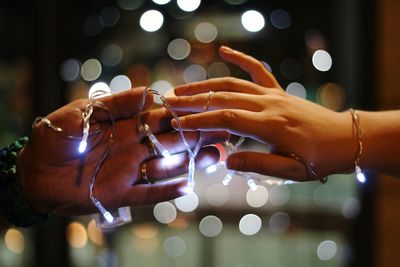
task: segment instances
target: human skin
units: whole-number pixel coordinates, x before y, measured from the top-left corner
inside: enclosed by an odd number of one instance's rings
[[[123,206],[147,205],[176,198],[185,194],[186,179],[169,179],[187,172],[188,157],[185,148],[177,132],[171,132],[172,128],[170,122],[172,116],[165,108],[149,109],[152,104],[152,94],[147,95],[145,107],[146,111],[142,115],[143,121],[148,124],[161,143],[166,147],[176,160],[170,164],[162,164],[163,158],[151,158],[148,146],[144,143],[145,135],[137,129],[137,116],[139,112],[138,108],[142,97],[144,88],[135,88],[125,92],[99,99],[112,115],[115,123],[111,146],[109,137],[111,131],[109,115],[103,110],[95,110],[92,116],[91,131],[102,129],[100,133],[90,135],[87,150],[83,156],[78,151],[79,140],[73,140],[60,136],[41,121],[33,127],[28,144],[20,151],[18,159],[18,179],[25,197],[35,210],[45,213],[50,212],[61,215],[80,215],[92,213],[96,210],[89,197],[89,180],[105,150],[110,146],[109,154],[97,175],[93,191],[95,195],[108,210]],[[73,102],[61,108],[46,116],[54,125],[62,128],[66,134],[73,136],[82,136],[82,113],[89,100],[84,99]],[[201,150],[197,159],[200,168],[219,161],[219,152],[214,146],[208,146]],[[204,145],[216,143],[224,141],[227,137],[226,133],[211,133],[203,137]],[[147,175],[152,184],[145,183],[141,178],[140,166],[143,162],[147,164]],[[189,145],[194,147],[199,137],[197,131],[186,135]]]
[[[227,167],[234,170],[256,172],[262,174],[302,181],[322,178],[335,173],[346,173],[354,171],[358,142],[355,125],[349,111],[336,112],[317,104],[286,93],[277,82],[275,78],[264,66],[261,62],[250,56],[227,47],[221,47],[219,51],[222,58],[226,61],[237,65],[250,74],[253,82],[232,77],[215,78],[204,81],[181,85],[175,88],[175,97],[169,97],[168,101],[176,111],[181,112],[180,125],[185,131],[209,131],[222,130],[234,134],[247,137],[269,146],[270,153],[244,151],[233,154],[227,160]],[[358,111],[360,122],[363,149],[360,158],[360,166],[364,170],[396,175],[400,175],[400,143],[397,139],[400,135],[400,110],[376,112]],[[310,176],[304,164],[289,155],[294,154],[313,165],[317,176]],[[208,112],[203,112],[204,106],[208,102]],[[172,125],[177,128],[177,121],[172,119]]]

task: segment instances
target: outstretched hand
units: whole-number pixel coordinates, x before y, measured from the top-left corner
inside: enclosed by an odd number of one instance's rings
[[[115,123],[112,140],[110,144],[111,123],[109,115],[104,110],[94,109],[91,124],[91,133],[89,137],[87,150],[83,155],[78,152],[79,140],[66,138],[52,130],[42,121],[34,125],[29,142],[20,152],[18,163],[18,176],[24,195],[36,211],[47,213],[51,212],[62,215],[76,215],[92,213],[96,210],[89,198],[89,181],[106,149],[110,148],[108,156],[98,173],[93,192],[106,208],[111,209],[123,206],[152,204],[172,199],[183,195],[186,184],[186,179],[168,179],[187,172],[188,157],[185,152],[185,148],[180,139],[178,133],[171,131],[170,121],[172,117],[165,108],[149,109],[152,103],[152,95],[148,93],[142,120],[148,124],[161,143],[173,154],[174,162],[165,164],[165,159],[150,155],[149,149],[144,140],[146,136],[137,129],[138,108],[142,97],[144,88],[136,88],[122,93],[99,99],[112,116]],[[82,114],[89,100],[81,100],[72,102],[45,117],[54,125],[63,129],[66,134],[78,137],[82,136]],[[211,164],[219,160],[219,152],[214,146],[208,146],[201,150],[198,157],[200,167]],[[211,133],[203,136],[204,145],[224,141],[228,135],[221,133]],[[199,138],[197,132],[192,132],[185,137],[193,148]],[[148,180],[152,183],[145,183],[141,176],[140,164],[146,163]]]
[[[270,147],[270,153],[244,151],[233,154],[227,160],[227,167],[239,171],[250,171],[273,176],[303,181],[313,179],[319,179],[329,174],[351,170],[353,166],[356,144],[352,130],[352,122],[350,114],[335,112],[309,101],[287,94],[280,86],[274,77],[264,66],[261,62],[245,54],[226,47],[220,47],[220,54],[223,59],[237,65],[250,74],[254,82],[228,77],[210,79],[205,81],[182,85],[175,88],[175,95],[179,96],[167,99],[176,111],[193,114],[180,117],[180,123],[184,130],[191,131],[211,131],[220,130],[251,138],[265,144]],[[316,173],[316,177],[310,177],[303,163],[287,155],[294,154],[306,161],[313,164]],[[202,112],[204,105],[209,101],[209,112]],[[172,124],[176,127],[177,123],[173,119]],[[210,90],[214,93],[209,96]]]

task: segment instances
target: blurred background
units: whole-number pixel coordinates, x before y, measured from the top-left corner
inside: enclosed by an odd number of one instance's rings
[[[236,67],[225,63],[219,58],[217,50],[220,45],[227,45],[267,62],[283,88],[289,93],[314,101],[331,109],[341,111],[351,107],[372,110],[392,109],[400,107],[400,92],[397,88],[397,63],[400,58],[399,20],[400,2],[387,0],[266,1],[244,0],[118,0],[78,1],[26,0],[14,1],[2,0],[0,6],[0,144],[4,146],[20,136],[28,134],[35,116],[42,116],[77,98],[86,98],[91,86],[108,87],[115,92],[138,86],[148,85],[162,93],[179,84],[223,76],[232,76],[249,79],[248,75]],[[119,266],[214,266],[224,267],[293,266],[398,266],[399,234],[400,182],[396,178],[370,175],[364,184],[357,182],[352,174],[331,176],[328,183],[311,182],[278,186],[259,181],[256,190],[250,190],[244,180],[236,176],[228,187],[221,184],[227,170],[217,167],[196,172],[196,192],[177,200],[148,207],[132,207],[133,222],[104,234],[95,227],[91,216],[72,218],[57,218],[48,224],[26,229],[2,227],[0,231],[0,266],[114,267]],[[255,143],[245,142],[244,148],[264,149]]]

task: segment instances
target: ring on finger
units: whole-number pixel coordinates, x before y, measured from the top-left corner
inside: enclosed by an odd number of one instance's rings
[[[145,142],[148,148],[150,158],[154,158],[158,157],[158,154],[155,146],[153,142],[147,137]]]
[[[147,165],[144,161],[140,166],[141,179],[144,183],[149,184],[151,184],[150,180],[148,179],[147,172]]]

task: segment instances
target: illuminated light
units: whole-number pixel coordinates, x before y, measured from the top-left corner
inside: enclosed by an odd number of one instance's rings
[[[209,166],[205,169],[205,171],[208,175],[209,174],[216,172],[218,168],[217,164],[214,164]]]
[[[245,12],[244,12],[241,17],[241,22],[243,26],[247,31],[252,32],[257,32],[263,29],[265,25],[265,20],[263,16],[260,12],[253,10],[249,10]]]
[[[120,8],[126,10],[133,10],[137,9],[143,4],[145,0],[118,0],[117,3]]]
[[[221,220],[217,217],[212,215],[210,215],[205,217],[200,221],[199,225],[199,229],[201,233],[205,236],[209,237],[213,237],[217,236],[221,233],[223,228],[223,224]]]
[[[84,153],[86,151],[87,145],[87,141],[83,140],[79,143],[78,152],[80,153]]]
[[[299,63],[295,60],[291,58],[286,58],[281,62],[280,67],[281,72],[284,77],[289,80],[294,80],[299,78],[301,72],[301,68]]]
[[[85,228],[81,223],[77,222],[72,222],[67,226],[66,231],[66,237],[68,242],[71,247],[76,248],[80,248],[84,247],[87,243],[88,238],[87,237],[87,233]]]
[[[195,210],[198,207],[199,201],[198,197],[196,193],[191,193],[184,196],[175,199],[175,204],[177,208],[183,212],[191,212]]]
[[[97,35],[102,31],[103,27],[102,22],[101,24],[101,19],[99,16],[95,15],[91,15],[85,19],[83,26],[83,29],[86,34],[90,36],[93,36]]]
[[[89,81],[93,81],[97,79],[101,74],[102,70],[102,67],[100,63],[97,59],[89,59],[83,63],[81,70],[81,75],[84,80]]]
[[[190,194],[194,192],[194,186],[193,184],[189,184],[189,183],[184,187],[179,190],[184,194]]]
[[[286,185],[275,185],[271,187],[269,191],[269,200],[272,205],[277,206],[282,206],[286,204],[289,200],[290,196],[290,192],[288,186]]]
[[[25,240],[23,235],[22,232],[14,228],[9,228],[6,232],[4,236],[4,243],[7,248],[7,249],[16,254],[19,254],[23,252],[25,247]]]
[[[172,258],[178,258],[184,255],[186,251],[186,245],[184,241],[179,237],[175,236],[171,236],[166,239],[163,244],[163,248],[166,255]]]
[[[353,197],[348,197],[344,202],[341,209],[342,213],[343,216],[348,219],[353,219],[357,217],[361,209],[361,205],[359,200],[358,199]]]
[[[194,11],[200,6],[201,2],[201,0],[177,0],[178,7],[184,11],[186,12],[190,12]]]
[[[154,217],[161,223],[167,224],[170,223],[175,220],[177,214],[176,209],[171,203],[167,202],[163,202],[156,204],[153,210]]]
[[[118,65],[121,61],[123,57],[123,53],[121,48],[120,47],[120,46],[113,44],[106,46],[102,51],[101,56],[100,58],[102,63],[107,66],[112,67]]]
[[[320,85],[322,86],[318,89],[316,96],[317,96],[317,101],[322,105],[325,107],[335,111],[343,110],[341,109],[344,107],[345,99],[345,93],[342,87],[339,85],[335,83],[327,83],[327,84]]]
[[[212,184],[214,185],[209,186],[206,191],[206,201],[211,205],[217,207],[223,206],[229,199],[229,190],[224,185],[220,184]]]
[[[330,70],[332,66],[332,59],[330,55],[327,51],[323,50],[319,50],[315,51],[312,57],[312,62],[314,67],[318,70],[322,72],[325,72]]]
[[[170,57],[176,60],[182,60],[188,57],[190,53],[191,49],[191,47],[190,43],[186,40],[181,38],[178,38],[173,40],[168,44],[167,51]]]
[[[142,225],[138,225],[134,226],[132,230],[134,235],[139,238],[142,239],[151,239],[157,236],[158,234],[158,229],[155,225],[151,224],[140,224]]]
[[[249,178],[247,180],[248,187],[249,185],[250,190],[255,191],[257,190],[257,185],[254,180],[255,179]]]
[[[159,5],[164,5],[170,2],[172,0],[152,0],[153,2]]]
[[[87,230],[88,236],[91,241],[95,244],[99,246],[103,245],[103,234],[101,230],[96,227],[96,224],[94,220],[92,220],[88,223]]]
[[[207,70],[208,78],[212,78],[223,77],[231,76],[231,72],[230,69],[225,63],[221,62],[215,62],[210,65]]]
[[[103,215],[107,222],[112,223],[114,221],[114,217],[112,216],[110,212],[107,211],[103,213]]]
[[[318,258],[323,261],[325,261],[330,260],[334,258],[337,252],[337,247],[336,242],[335,242],[331,240],[324,240],[318,245],[317,252]]]
[[[109,86],[106,83],[102,82],[97,82],[90,87],[88,95],[90,99],[93,99],[106,96],[111,95],[111,90]]]
[[[60,75],[63,80],[67,82],[74,81],[78,79],[80,74],[80,63],[78,60],[74,59],[69,59],[65,61],[64,61],[61,66],[60,69]]]
[[[234,171],[230,170],[228,170],[228,171],[224,178],[222,182],[223,185],[227,186],[229,184],[233,177]]]
[[[240,221],[239,224],[239,229],[242,234],[250,236],[253,235],[257,234],[260,230],[262,225],[262,221],[261,221],[260,217],[254,214],[248,214],[244,216],[243,216]]]
[[[266,204],[266,203],[268,199],[268,191],[265,187],[256,185],[256,190],[249,189],[246,195],[246,200],[248,204],[252,207],[258,208],[261,207]]]
[[[173,89],[173,85],[169,82],[165,80],[160,80],[156,81],[150,85],[150,88],[157,91],[160,95],[165,95],[169,90]],[[154,98],[154,102],[158,104],[162,104],[162,100],[157,96],[155,94]]]
[[[290,222],[290,217],[287,213],[283,212],[277,212],[273,214],[269,220],[269,228],[271,232],[276,233],[278,234],[283,233],[289,228],[291,221]]]
[[[101,9],[103,10],[100,13],[101,21],[103,26],[112,26],[116,24],[119,21],[120,17],[120,13],[118,8],[111,6]]]
[[[363,172],[362,172],[360,167],[358,166],[356,166],[355,170],[357,179],[360,183],[364,183],[366,182],[366,178]]]
[[[271,14],[270,19],[273,26],[278,29],[286,29],[290,27],[291,23],[291,17],[289,13],[286,10],[282,9],[276,9],[271,12]]]
[[[196,64],[189,65],[191,66],[186,67],[183,73],[183,80],[187,83],[195,82],[198,81],[202,81],[206,79],[207,78],[207,74],[205,69],[200,65]]]
[[[305,36],[305,41],[308,47],[312,49],[313,50],[323,49],[325,46],[325,41],[324,37],[321,33],[321,32],[315,29],[310,29],[306,31]]]
[[[161,163],[160,164],[161,168],[169,168],[174,167],[179,164],[183,161],[182,157],[178,154],[174,154],[176,155],[171,155],[167,157],[163,157],[163,158],[157,160]]]
[[[128,77],[124,75],[118,75],[113,78],[110,83],[110,86],[109,86],[112,93],[117,93],[128,90],[132,88],[132,85],[130,80],[129,77]]]
[[[286,87],[286,91],[288,94],[296,96],[301,98],[306,99],[307,95],[307,92],[304,86],[300,83],[296,82],[292,82]]]
[[[327,184],[322,184],[315,188],[313,195],[313,199],[316,204],[320,206],[328,206],[330,205],[332,201],[333,193],[330,186]]]
[[[208,43],[213,42],[216,38],[218,34],[218,31],[215,25],[209,22],[203,22],[201,23],[200,23],[195,27],[194,34],[197,40],[203,43]]]
[[[98,254],[96,261],[96,267],[119,266],[120,266],[119,261],[118,255],[111,249],[106,247],[95,253],[95,255]]]
[[[154,69],[153,73],[154,73],[156,77],[154,78],[157,80],[167,80],[176,75],[176,73],[177,73],[175,64],[169,60],[160,60],[162,61],[158,62]]]
[[[154,32],[160,29],[162,26],[164,22],[164,18],[162,13],[156,10],[149,10],[145,12],[141,15],[140,21],[140,25],[142,29],[148,32]]]
[[[185,218],[179,217],[177,217],[174,221],[168,224],[169,227],[176,229],[187,229],[190,225],[189,221]]]

